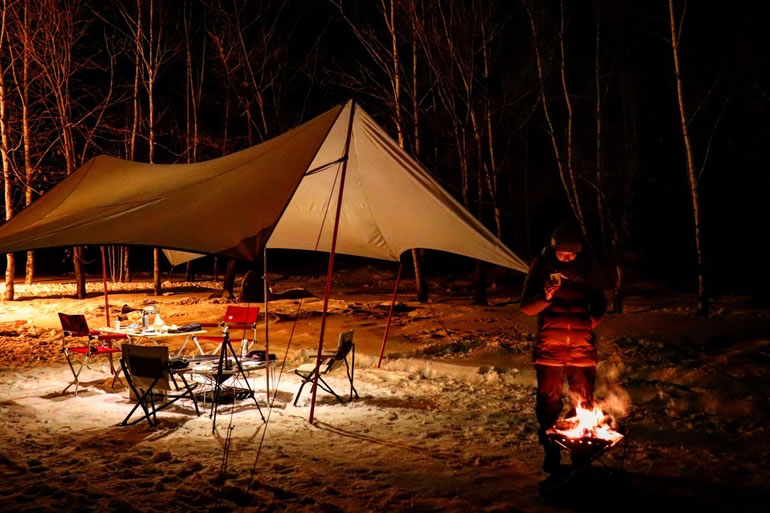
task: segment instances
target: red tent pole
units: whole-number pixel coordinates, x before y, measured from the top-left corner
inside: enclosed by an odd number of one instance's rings
[[[268,316],[268,305],[269,301],[268,294],[269,288],[267,278],[267,263],[266,258],[267,254],[266,247],[263,250],[263,282],[264,304],[265,339],[266,384],[266,400],[269,408],[270,402],[270,366],[269,339]]]
[[[109,303],[109,299],[107,283],[106,263],[105,254],[105,248],[102,244],[101,249],[101,258],[103,279],[103,283],[105,303],[105,314],[106,324],[109,329],[110,324]],[[110,361],[110,370],[111,374],[113,373],[112,358],[112,354],[108,352],[108,357]],[[112,347],[112,343],[110,341],[110,347]],[[113,387],[114,385],[114,377],[113,379]]]
[[[347,165],[349,158],[349,152],[355,108],[355,99],[351,103],[351,109],[344,153],[344,159],[342,164],[342,168],[335,220],[332,239],[323,308],[315,370],[313,381],[311,405],[309,417],[309,423],[313,423],[320,363],[321,359],[330,291],[331,281],[339,224],[345,180]]]
[[[386,324],[385,330],[381,345],[377,367],[377,368],[381,368],[381,362],[383,357],[389,330],[396,297],[400,279],[402,268],[402,264],[399,260],[399,265],[397,275],[395,282],[395,286],[393,292],[392,299]]]
[[[106,267],[105,252],[105,248],[102,244],[101,249],[101,257],[103,278],[103,282],[105,302],[105,317],[108,328],[110,325],[110,318],[109,309],[107,280]]]

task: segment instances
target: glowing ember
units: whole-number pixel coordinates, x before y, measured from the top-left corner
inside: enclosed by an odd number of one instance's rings
[[[605,440],[613,444],[622,439],[624,435],[617,431],[614,419],[608,414],[604,413],[602,409],[597,406],[590,410],[586,409],[579,403],[577,407],[575,416],[565,419],[561,419],[550,429],[546,432],[557,434],[570,439],[576,439],[589,438]]]

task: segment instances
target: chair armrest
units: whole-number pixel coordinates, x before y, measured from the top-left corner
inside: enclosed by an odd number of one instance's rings
[[[226,323],[230,329],[256,329],[256,323]]]
[[[193,338],[197,339],[199,341],[205,341],[222,342],[223,339],[224,341],[224,336],[219,336],[199,335],[193,335]]]
[[[220,323],[204,322],[199,322],[200,326],[206,328],[218,327],[222,327],[223,323],[219,322]]]
[[[127,335],[125,334],[99,333],[94,337],[98,340],[107,340],[126,339]]]

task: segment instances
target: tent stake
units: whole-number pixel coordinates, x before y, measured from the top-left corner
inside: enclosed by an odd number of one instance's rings
[[[355,111],[355,100],[351,100],[351,108],[344,152],[345,159],[342,163],[342,167],[340,179],[340,188],[337,203],[337,207],[330,251],[329,262],[323,308],[315,370],[313,381],[311,405],[309,417],[309,423],[313,424],[318,381],[319,377],[319,368],[321,359],[330,291],[332,273],[337,239],[346,174],[350,144],[352,133],[352,127]]]
[[[399,265],[390,307],[384,334],[381,345],[377,367],[377,368],[381,368],[381,362],[383,357],[389,330],[396,297],[400,279],[402,268],[402,264],[399,259]]]

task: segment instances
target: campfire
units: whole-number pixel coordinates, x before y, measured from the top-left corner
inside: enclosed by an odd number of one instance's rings
[[[548,430],[548,433],[558,434],[570,439],[577,439],[586,438],[606,440],[614,444],[621,440],[625,436],[616,430],[617,425],[613,417],[603,411],[600,407],[596,406],[589,410],[585,408],[579,403],[573,417],[558,420],[554,427]]]
[[[589,457],[602,453],[622,440],[625,436],[627,431],[618,425],[614,418],[609,414],[604,412],[599,406],[594,406],[590,409],[586,409],[579,402],[574,416],[558,420],[555,425],[545,432],[551,440],[573,453],[577,452]]]

